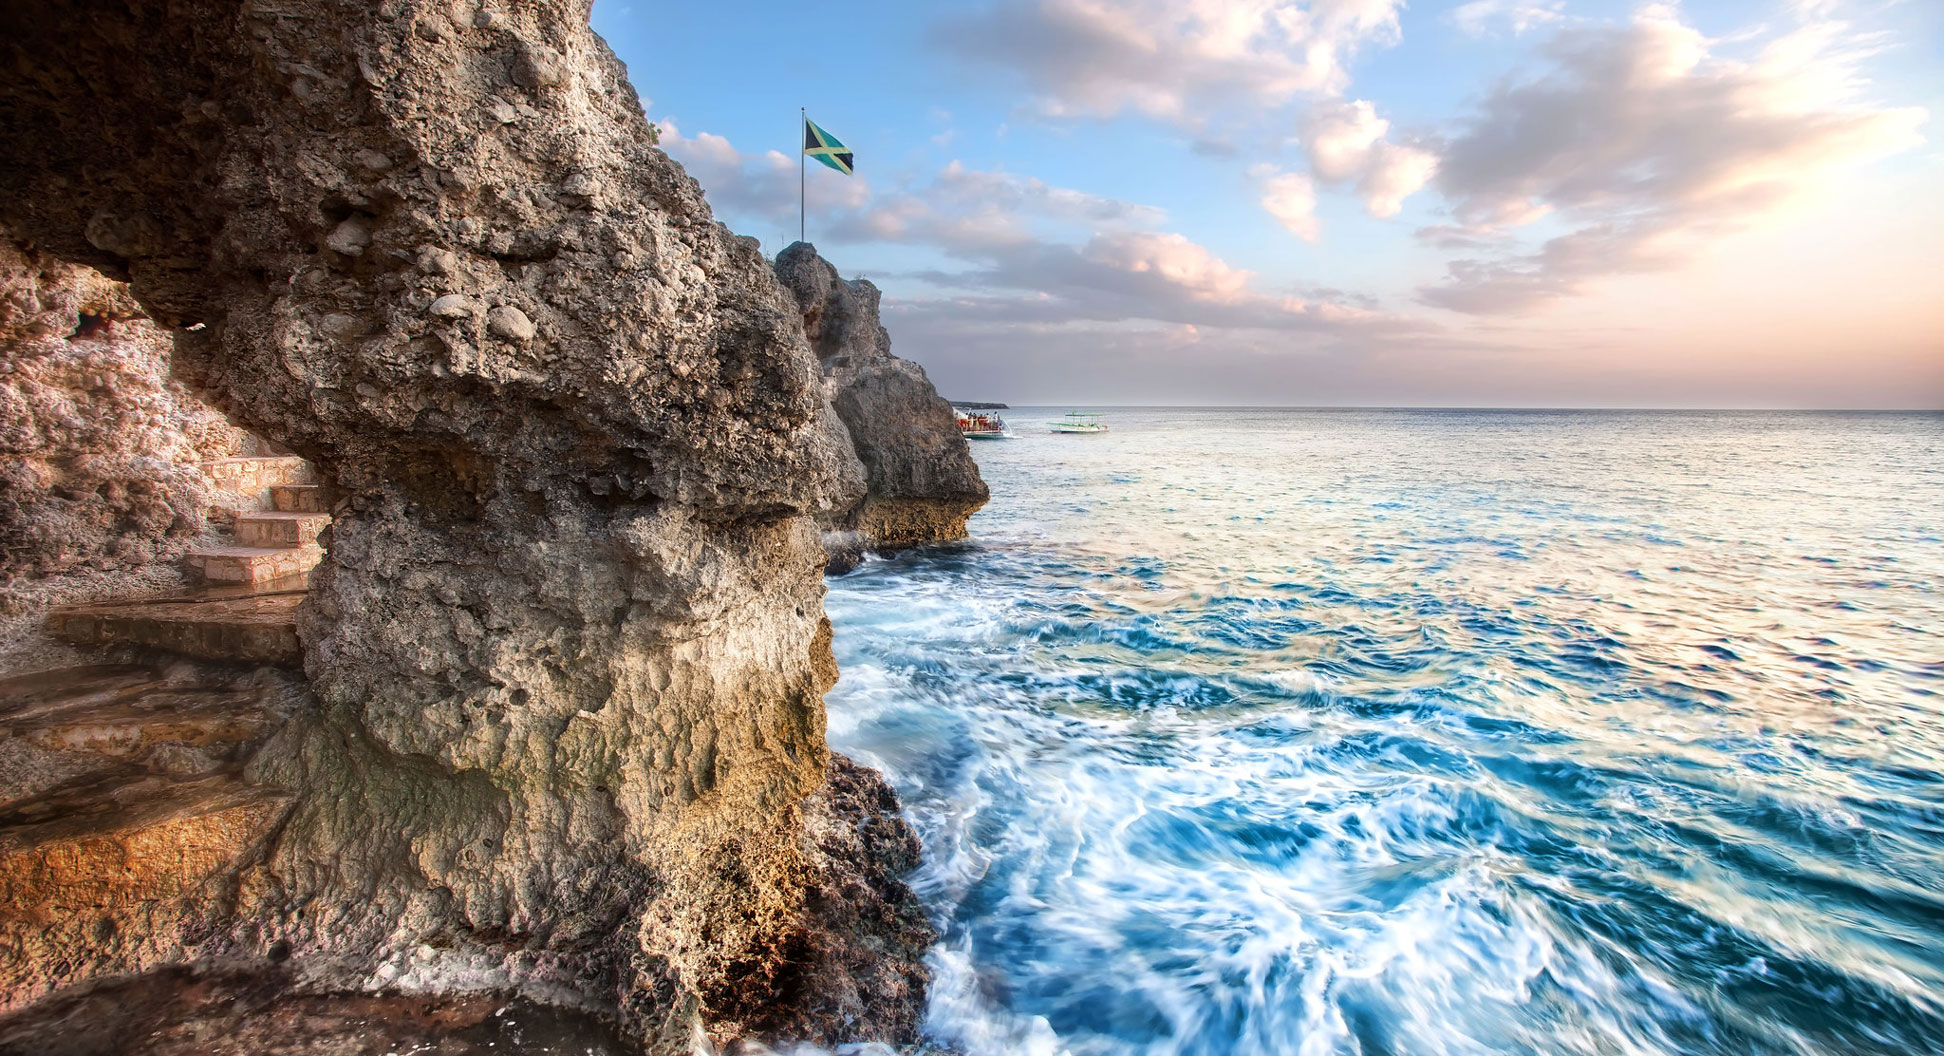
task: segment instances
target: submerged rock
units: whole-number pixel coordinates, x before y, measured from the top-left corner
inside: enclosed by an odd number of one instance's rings
[[[834,681],[816,516],[857,507],[864,474],[834,415],[869,404],[870,386],[832,412],[796,306],[754,247],[713,221],[694,181],[660,151],[621,66],[588,28],[586,0],[505,5],[482,17],[438,0],[286,0],[275,5],[85,0],[77,6],[7,5],[0,13],[1,224],[45,253],[125,279],[145,312],[174,335],[174,370],[235,421],[309,459],[338,498],[323,561],[295,618],[305,674],[295,707],[246,760],[251,815],[171,896],[194,912],[108,911],[93,938],[25,930],[0,952],[0,1005],[30,1019],[102,979],[193,963],[288,964],[310,994],[510,992],[611,1015],[638,1050],[686,1054],[701,1030],[720,1042],[772,1031],[828,1042],[908,1036],[922,991],[923,922],[870,834],[890,808],[854,809],[829,779],[821,694]],[[964,519],[941,506],[932,521],[958,531]]]
[[[846,280],[807,243],[797,242],[778,253],[773,268],[793,295],[821,368],[823,396],[834,412],[862,469],[865,487],[861,497],[823,512],[826,547],[833,570],[854,566],[860,554],[855,533],[861,534],[868,547],[892,547],[964,537],[967,519],[990,498],[949,403],[939,396],[920,366],[891,354],[889,336],[879,319],[880,292],[868,280]]]

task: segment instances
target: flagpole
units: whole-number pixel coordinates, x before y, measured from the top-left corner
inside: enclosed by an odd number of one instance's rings
[[[805,148],[803,142],[804,130],[807,123],[807,108],[800,108],[800,122],[796,133],[799,143],[800,179],[800,241],[807,241],[805,216],[807,196],[805,188],[806,184],[805,169]]]

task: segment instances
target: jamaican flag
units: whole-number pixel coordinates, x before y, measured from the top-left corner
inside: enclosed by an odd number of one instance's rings
[[[853,153],[833,136],[805,117],[804,122],[804,153],[830,167],[847,175],[853,174]]]

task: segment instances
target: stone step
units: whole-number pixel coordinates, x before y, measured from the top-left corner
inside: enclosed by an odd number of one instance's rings
[[[271,485],[270,496],[274,510],[284,512],[329,513],[329,509],[323,487],[313,484]]]
[[[0,716],[0,739],[8,765],[0,768],[0,824],[36,825],[65,816],[77,796],[88,799],[87,790],[147,783],[155,778],[181,779],[234,770],[270,733],[279,719],[268,705],[265,687],[243,682],[234,685],[171,681],[161,667],[130,667],[112,692],[103,692],[109,684],[89,676],[106,668],[67,669],[82,685],[66,692],[42,693],[31,703]]]
[[[206,580],[224,583],[259,583],[308,572],[321,561],[323,550],[314,544],[295,548],[238,546],[205,548],[189,552],[187,562],[200,572]]]
[[[289,799],[275,790],[247,784],[242,763],[229,763],[210,771],[184,775],[148,771],[136,765],[67,783],[0,808],[0,863],[15,864],[7,859],[51,845],[96,843],[107,836],[111,845],[103,868],[83,869],[73,860],[58,862],[60,868],[82,880],[91,872],[108,882],[134,875],[126,856],[117,859],[112,853],[121,838],[142,836],[170,823],[217,817],[241,807],[260,815],[263,807],[279,807]],[[157,854],[157,865],[166,868],[177,863],[173,854]],[[151,852],[171,850],[167,839],[153,841]],[[87,884],[72,884],[72,893],[86,898]],[[13,879],[45,879],[32,875],[43,870],[23,870],[28,876]],[[0,865],[0,877],[12,870]]]
[[[164,671],[150,665],[128,664],[109,664],[42,671],[0,678],[0,725],[25,712],[52,708],[85,707],[132,698],[162,687],[164,683]]]
[[[319,533],[330,524],[331,518],[326,513],[277,511],[239,514],[235,522],[236,541],[240,546],[273,548],[317,545]]]
[[[250,769],[256,754],[292,712],[294,680],[253,668],[214,668],[171,661],[139,665],[77,667],[0,679],[0,918],[0,963],[8,1000],[17,1003],[30,990],[62,990],[128,968],[129,958],[190,941],[180,937],[206,925],[212,900],[234,895],[243,871],[261,863],[292,802],[288,793],[260,782]],[[21,1046],[6,1021],[0,1021],[0,1053],[150,1052],[140,1038],[96,1049],[67,1042]],[[189,1039],[168,1052],[212,1052],[202,1039]],[[238,600],[233,587],[211,591],[226,604]],[[195,608],[189,598],[171,602]],[[235,1051],[269,1052],[265,1046]]]
[[[315,482],[315,473],[309,463],[297,456],[229,458],[202,462],[201,469],[218,488],[241,493],[259,493],[275,485],[310,484]]]
[[[290,804],[287,794],[252,782],[248,763],[283,720],[279,688],[253,675],[210,679],[157,665],[68,669],[0,683],[0,692],[20,701],[0,715],[0,906],[0,937],[10,986],[32,979],[64,986],[117,967],[114,938],[131,927],[159,937],[194,921],[196,908],[260,856]],[[0,1036],[0,1052],[16,1051]],[[35,1052],[74,1051],[64,1045]]]
[[[134,644],[203,659],[296,666],[302,663],[302,650],[295,630],[295,610],[305,594],[301,589],[286,592],[213,599],[163,599],[65,607],[50,614],[48,628],[57,638],[80,645]]]

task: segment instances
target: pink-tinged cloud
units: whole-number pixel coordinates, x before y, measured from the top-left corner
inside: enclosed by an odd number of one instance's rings
[[[934,35],[939,46],[958,56],[1009,71],[1023,80],[1041,112],[1050,116],[1110,116],[1129,110],[1199,128],[1221,104],[1273,109],[1303,96],[1338,95],[1349,83],[1347,60],[1359,47],[1397,39],[1399,0],[1252,0],[1008,0],[982,12],[944,19]]]
[[[1502,26],[1516,36],[1536,28],[1556,23],[1564,17],[1565,0],[1472,0],[1452,10],[1448,17],[1462,32],[1474,37],[1489,36]]]
[[[1255,171],[1262,179],[1262,194],[1259,204],[1292,234],[1313,244],[1320,239],[1320,229],[1315,213],[1317,201],[1314,183],[1308,175],[1300,173],[1275,173],[1272,168],[1262,167]]]
[[[1369,214],[1380,219],[1394,216],[1402,209],[1402,201],[1425,186],[1437,170],[1436,155],[1415,145],[1393,143],[1386,138],[1391,124],[1377,114],[1374,104],[1366,100],[1321,103],[1312,108],[1302,123],[1302,137],[1314,176],[1325,183],[1353,183]]]
[[[1550,214],[1569,229],[1533,250],[1492,253],[1451,261],[1446,279],[1419,291],[1427,304],[1475,314],[1517,313],[1581,291],[1603,277],[1679,267],[1722,236],[1773,219],[1797,198],[1855,164],[1916,145],[1928,115],[1921,108],[1882,108],[1857,99],[1855,66],[1868,48],[1830,24],[1812,24],[1744,62],[1718,55],[1719,45],[1683,23],[1672,7],[1644,8],[1629,26],[1565,30],[1545,49],[1552,66],[1539,76],[1496,89],[1443,152],[1436,182],[1458,223],[1427,230],[1428,237],[1448,245],[1454,231],[1482,240]]]
[[[1302,333],[1338,339],[1420,331],[1422,324],[1378,311],[1368,296],[1328,289],[1289,294],[1261,290],[1256,273],[1233,265],[1182,234],[1151,230],[1167,218],[1161,209],[1065,188],[1001,170],[976,170],[954,160],[925,181],[879,195],[863,184],[835,187],[821,204],[813,200],[823,241],[833,244],[893,243],[929,247],[962,264],[958,270],[933,270],[910,276],[952,294],[904,301],[906,314],[978,317],[995,326],[1017,323],[1056,326],[1136,323]],[[779,166],[781,154],[745,155],[720,135],[682,135],[672,122],[663,122],[663,146],[695,175],[718,210],[776,219],[779,186],[794,190],[795,172]],[[1313,222],[1314,195],[1306,175],[1264,173],[1271,206],[1296,230]]]

